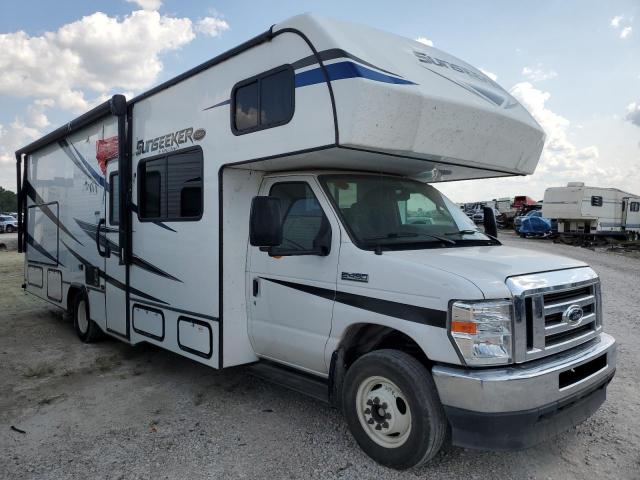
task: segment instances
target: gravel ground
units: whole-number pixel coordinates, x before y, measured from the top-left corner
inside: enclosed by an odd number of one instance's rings
[[[400,473],[377,465],[360,451],[337,412],[318,402],[248,376],[241,367],[218,372],[168,352],[147,345],[131,347],[111,339],[87,346],[77,341],[71,323],[58,309],[22,292],[22,256],[14,252],[0,252],[0,478],[78,478],[134,479],[139,478],[346,478],[585,479],[640,479],[640,364],[638,302],[640,259],[532,240],[523,240],[509,234],[501,235],[505,244],[537,250],[551,251],[588,262],[601,276],[604,289],[605,329],[619,340],[618,373],[610,386],[608,400],[594,416],[576,428],[538,447],[515,453],[482,452],[448,447],[425,468]],[[0,235],[0,242],[9,243],[9,235]]]

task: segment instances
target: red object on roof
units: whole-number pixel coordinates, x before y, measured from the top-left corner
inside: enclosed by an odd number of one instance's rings
[[[118,136],[114,136],[105,139],[96,141],[96,158],[103,174],[106,174],[106,161],[110,159],[118,157]]]
[[[531,198],[527,196],[515,196],[513,201],[512,208],[517,209],[518,209],[526,205],[533,205],[537,203],[536,201]]]

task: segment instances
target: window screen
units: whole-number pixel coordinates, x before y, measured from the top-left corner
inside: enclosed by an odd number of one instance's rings
[[[294,75],[291,66],[285,66],[265,73],[239,83],[233,90],[232,94],[233,104],[233,110],[232,129],[235,134],[241,134],[285,124],[289,122],[293,115],[294,109]]]
[[[602,196],[592,196],[591,199],[591,204],[592,206],[601,207],[603,204],[603,200]]]
[[[640,211],[640,202],[630,202],[630,211],[632,212],[636,212]]]
[[[202,216],[203,206],[203,186],[202,182],[203,168],[203,157],[201,148],[174,153],[140,163],[139,170],[140,185],[139,190],[139,214],[141,219],[166,221],[197,220]]]
[[[118,225],[119,223],[119,176],[117,172],[115,172],[110,175],[109,180],[109,223],[112,225]]]

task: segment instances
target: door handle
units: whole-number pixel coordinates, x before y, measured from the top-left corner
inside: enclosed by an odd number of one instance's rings
[[[100,243],[100,238],[101,226],[104,225],[106,226],[106,220],[103,218],[99,220],[96,230],[96,245],[98,253],[101,257],[105,257],[105,258],[110,256],[110,252],[108,244],[105,237],[105,247],[104,251],[101,250]]]
[[[253,281],[253,297],[257,297],[259,292],[259,280],[258,278],[254,278]]]

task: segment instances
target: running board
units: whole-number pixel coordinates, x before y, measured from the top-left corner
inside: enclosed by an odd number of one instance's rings
[[[297,392],[329,404],[328,391],[328,385],[326,381],[320,378],[269,362],[261,361],[246,368],[249,374]]]

